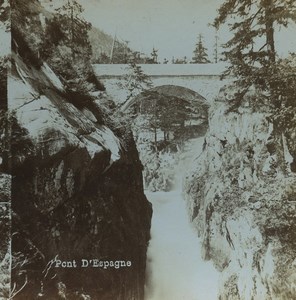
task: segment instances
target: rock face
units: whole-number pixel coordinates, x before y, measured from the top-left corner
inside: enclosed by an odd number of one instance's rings
[[[63,86],[57,77],[45,63],[39,69],[24,63],[19,54],[13,54],[12,72],[9,82],[9,108],[14,114],[13,131],[15,135],[12,144],[12,208],[14,213],[12,222],[12,241],[13,263],[12,285],[16,284],[14,299],[143,299],[146,256],[152,209],[143,192],[142,177],[142,168],[132,136],[128,132],[117,136],[101,122],[99,105],[88,108],[78,108],[66,100]],[[132,266],[120,268],[85,267],[80,267],[82,259],[108,261],[130,261]],[[66,268],[55,268],[55,260],[76,262],[77,267],[69,263]]]
[[[10,244],[10,231],[11,227],[10,216],[10,203],[6,202],[0,202],[0,233],[1,237],[0,246],[0,299],[9,299],[10,283]],[[3,175],[4,174],[0,174],[0,182],[2,185]]]
[[[179,161],[185,152],[188,141],[205,135],[208,125],[208,104],[205,99],[199,94],[189,89],[183,87],[170,85],[163,85],[147,90],[136,96],[129,99],[121,106],[121,110],[132,119],[132,130],[140,156],[141,161],[145,167],[143,173],[145,189],[151,191],[169,191],[175,186],[177,178],[180,172],[177,170]]]
[[[203,254],[205,259],[212,260],[217,269],[222,272],[220,291],[220,299],[243,299],[247,300],[256,299],[295,299],[296,291],[296,262],[295,258],[296,248],[296,177],[292,170],[296,160],[295,151],[295,128],[287,129],[285,134],[280,134],[269,120],[267,112],[253,112],[250,107],[242,107],[236,112],[227,112],[228,107],[222,94],[219,99],[211,106],[209,120],[209,130],[205,139],[204,150],[185,182],[185,191],[192,220],[202,240]]]

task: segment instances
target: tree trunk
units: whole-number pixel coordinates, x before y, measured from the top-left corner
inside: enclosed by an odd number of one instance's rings
[[[265,17],[266,37],[266,41],[268,54],[270,62],[270,63],[274,63],[275,61],[275,51],[274,32],[274,21],[272,15],[273,17],[273,0],[266,0],[265,3]]]

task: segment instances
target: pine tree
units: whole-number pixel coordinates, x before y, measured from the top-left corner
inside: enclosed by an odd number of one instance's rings
[[[132,52],[130,48],[128,46],[129,41],[120,42],[120,41],[116,39],[114,43],[114,47],[112,57],[112,63],[115,64],[126,64],[130,61],[132,56]]]
[[[65,38],[64,42],[71,49],[72,59],[74,60],[77,55],[81,55],[89,57],[91,54],[91,47],[88,38],[88,32],[91,27],[91,24],[84,20],[82,16],[83,10],[82,6],[75,0],[68,0],[62,7],[57,9],[57,21],[59,22],[61,30],[64,34]]]
[[[224,58],[230,62],[230,66],[224,75],[232,75],[237,78],[236,82],[241,90],[239,97],[241,99],[251,86],[270,92],[270,98],[273,103],[279,100],[276,94],[276,87],[271,85],[273,75],[275,71],[274,67],[276,60],[275,37],[275,27],[279,25],[287,27],[290,21],[296,21],[296,2],[293,0],[259,0],[255,1],[249,0],[226,0],[219,9],[218,14],[213,25],[217,29],[227,21],[232,21],[228,25],[233,35],[231,39],[224,45],[226,49]]]
[[[158,50],[156,50],[153,46],[153,49],[151,55],[152,63],[157,64],[158,62],[158,55],[157,54]]]
[[[145,90],[140,97],[136,97],[135,100],[129,108],[133,113],[132,118],[138,117],[143,121],[141,126],[139,122],[137,126],[149,131],[154,135],[153,143],[156,153],[158,152],[158,146],[161,141],[168,142],[170,133],[173,133],[175,140],[181,139],[184,134],[186,134],[185,122],[191,119],[195,113],[194,109],[189,101],[182,98],[164,94],[157,91]],[[164,136],[158,136],[161,131]]]
[[[214,52],[214,59],[215,63],[218,63],[218,42],[219,38],[217,32],[216,33],[215,37]]]
[[[141,67],[133,62],[132,62],[127,66],[127,70],[126,74],[123,79],[123,82],[118,83],[118,86],[123,89],[127,91],[128,91],[127,99],[124,103],[141,92],[145,91],[147,89],[152,87],[152,82],[149,76],[144,73]]]
[[[92,52],[90,41],[89,43],[88,33],[92,25],[82,17],[83,9],[81,5],[75,0],[68,0],[54,12],[46,21],[46,25],[40,49],[41,58],[49,63],[50,66],[69,83],[75,78],[75,82],[79,78],[85,82],[92,78],[92,69],[90,63]],[[81,88],[83,84],[78,83]]]
[[[199,35],[199,39],[196,45],[196,47],[193,53],[194,55],[192,59],[192,63],[196,63],[201,64],[209,63],[210,62],[208,59],[207,49],[204,47],[202,39],[202,35],[200,33]]]

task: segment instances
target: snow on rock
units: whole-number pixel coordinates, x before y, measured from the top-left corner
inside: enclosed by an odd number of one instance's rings
[[[105,126],[102,126],[100,131],[98,134],[100,135],[102,142],[103,145],[105,145],[105,147],[111,151],[111,160],[114,161],[118,160],[120,157],[120,151],[121,147],[119,139],[118,139],[110,129]]]
[[[142,180],[142,168],[131,133],[122,131],[118,136],[108,127],[98,120],[102,114],[98,97],[97,104],[81,108],[73,103],[58,78],[45,63],[40,69],[32,66],[29,61],[21,57],[22,53],[17,54],[13,53],[12,68],[9,80],[9,110],[12,116],[13,135],[12,152],[12,168],[13,178],[12,189],[15,220],[14,231],[22,233],[13,236],[13,252],[15,256],[12,276],[18,287],[22,286],[24,278],[28,279],[28,288],[21,291],[18,296],[23,299],[37,299],[42,294],[45,298],[56,299],[60,297],[61,288],[67,300],[77,298],[83,291],[93,299],[142,299],[144,292],[146,253],[149,236],[151,213],[151,207],[144,194]],[[56,257],[67,260],[98,259],[132,261],[132,272],[110,269],[102,271],[95,268],[87,268],[74,270],[67,268],[48,269],[48,276],[43,275],[50,261]]]
[[[249,106],[242,107],[236,112],[227,112],[229,106],[224,102],[225,94],[220,96],[211,106],[209,116],[209,129],[204,141],[204,150],[199,158],[193,162],[191,170],[187,175],[184,185],[190,215],[202,241],[202,254],[205,259],[212,260],[217,269],[223,272],[220,287],[220,299],[243,299],[247,300],[280,299],[293,299],[296,293],[295,286],[296,267],[293,263],[295,259],[296,245],[296,188],[296,178],[290,167],[291,163],[295,158],[291,149],[291,140],[287,137],[278,135],[269,119],[269,113],[262,111],[253,111]]]
[[[287,168],[294,160],[293,156],[290,154],[287,144],[286,138],[283,133],[282,135],[283,147],[284,151],[284,155],[285,161],[287,165]]]
[[[9,103],[10,109],[16,113],[16,117],[21,127],[26,128],[30,137],[37,141],[40,146],[45,145],[50,156],[54,155],[67,146],[76,147],[86,147],[91,158],[97,153],[99,153],[105,149],[111,152],[111,158],[112,162],[120,159],[120,143],[111,130],[103,126],[99,128],[95,125],[96,119],[91,111],[87,109],[79,110],[71,104],[65,102],[61,98],[58,105],[50,99],[51,94],[46,92],[42,94],[31,84],[30,79],[32,80],[33,76],[23,64],[16,62],[16,71],[21,80],[14,76],[11,77],[9,86],[12,87],[9,91],[9,98],[14,100]],[[48,84],[47,79],[52,83],[53,87],[61,91],[63,90],[62,84],[54,73],[46,63],[41,68],[41,74],[45,76],[46,80],[44,84]]]
[[[0,202],[9,202],[11,197],[11,176],[7,174],[0,172],[0,188],[1,186],[0,193]]]
[[[0,299],[7,299],[10,291],[11,279],[11,255],[10,251],[11,247],[11,239],[10,235],[11,231],[11,208],[10,203],[4,202],[5,200],[7,201],[9,199],[2,199],[2,191],[0,190],[1,201],[0,206],[0,226],[1,230],[0,251]],[[0,174],[0,184],[4,183],[3,182],[3,178],[4,174]]]
[[[58,90],[63,91],[64,89],[63,85],[59,78],[58,77],[52,70],[48,65],[49,64],[45,63],[41,66],[41,70],[48,78]]]
[[[11,285],[10,278],[10,261],[11,257],[9,251],[5,254],[4,258],[1,258],[0,265],[0,299],[9,299],[6,297],[8,297],[10,290],[10,283]]]

